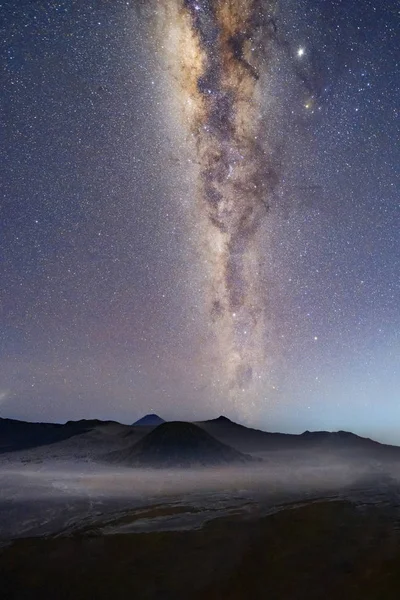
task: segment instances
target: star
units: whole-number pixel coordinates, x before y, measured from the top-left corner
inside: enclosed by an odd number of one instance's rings
[[[7,59],[2,92],[6,108],[7,150],[2,163],[4,233],[0,236],[1,319],[0,332],[0,404],[3,416],[36,420],[68,420],[92,416],[133,422],[151,409],[174,419],[209,417],[225,414],[265,428],[305,430],[311,424],[301,420],[299,407],[311,406],[313,425],[321,429],[338,426],[400,443],[396,423],[396,395],[400,382],[396,359],[398,355],[400,258],[398,253],[399,207],[398,186],[400,151],[394,141],[398,126],[398,68],[397,3],[393,0],[376,3],[376,18],[371,18],[372,2],[307,0],[303,3],[243,0],[177,0],[145,2],[117,0],[112,3],[77,3],[77,10],[64,10],[68,2],[2,4],[4,26],[0,44]],[[375,412],[357,411],[367,399]],[[323,394],[315,390],[315,372]],[[279,392],[270,386],[277,379]],[[352,405],[345,401],[351,391]]]

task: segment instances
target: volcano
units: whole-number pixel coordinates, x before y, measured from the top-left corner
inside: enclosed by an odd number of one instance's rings
[[[164,419],[153,413],[151,413],[144,416],[135,422],[134,421],[133,426],[157,426],[165,422]]]
[[[193,423],[176,421],[178,422],[165,422],[154,429],[138,442],[132,446],[121,451],[113,452],[108,455],[107,459],[115,463],[125,464],[133,466],[150,467],[179,467],[224,465],[250,462],[254,459],[248,455],[244,454],[217,440],[208,433]]]

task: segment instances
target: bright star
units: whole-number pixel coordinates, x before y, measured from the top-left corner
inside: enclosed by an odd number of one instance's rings
[[[297,51],[297,55],[298,57],[302,57],[305,53],[305,49],[303,47],[299,47]]]

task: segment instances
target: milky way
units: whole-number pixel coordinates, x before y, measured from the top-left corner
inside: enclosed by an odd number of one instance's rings
[[[265,303],[262,290],[258,232],[269,211],[269,199],[278,181],[274,154],[268,146],[265,130],[269,124],[261,119],[260,74],[268,70],[268,60],[276,28],[273,16],[273,3],[254,0],[220,0],[178,1],[171,4],[162,18],[174,29],[174,41],[179,40],[171,59],[184,107],[184,124],[194,141],[195,159],[198,165],[198,197],[192,209],[198,213],[198,222],[204,221],[202,241],[209,275],[205,284],[209,318],[217,347],[217,363],[218,381],[234,401],[241,392],[248,389],[260,378],[265,362]]]
[[[109,2],[3,0],[0,28],[0,59],[2,63],[1,147],[0,324],[0,416],[44,421],[89,418],[116,419],[130,424],[152,409],[167,420],[199,420],[224,415],[260,429],[299,432],[309,429],[347,429],[371,437],[399,444],[400,276],[399,234],[400,228],[398,118],[399,76],[399,19],[397,2],[303,0],[253,1],[116,0]]]

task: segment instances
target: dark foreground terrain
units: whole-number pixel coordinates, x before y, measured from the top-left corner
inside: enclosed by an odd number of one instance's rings
[[[384,445],[348,432],[305,432],[300,435],[271,433],[250,429],[223,417],[194,424],[177,422],[131,425],[93,420],[69,422],[64,425],[27,423],[0,418],[0,600],[141,600],[217,600],[261,599],[276,600],[397,600],[400,596],[400,448]]]
[[[264,516],[249,513],[217,518],[194,530],[103,535],[98,529],[83,529],[71,535],[58,537],[19,539],[0,549],[0,566],[1,596],[7,600],[38,599],[156,599],[290,599],[352,599],[397,600],[400,596],[400,535],[397,520],[381,507],[357,506],[349,501],[327,500],[303,505],[291,505],[277,513]],[[168,509],[154,507],[151,516],[163,515]]]

